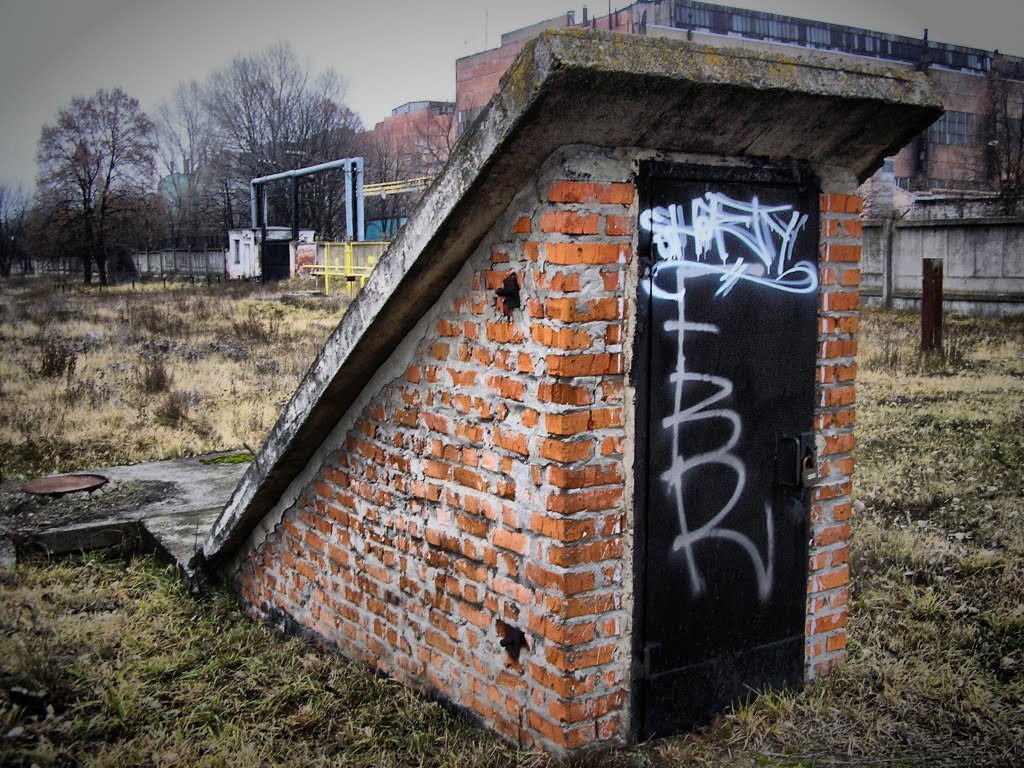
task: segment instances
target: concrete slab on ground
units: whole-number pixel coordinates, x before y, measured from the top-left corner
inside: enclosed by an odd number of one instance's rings
[[[114,467],[90,471],[102,474],[112,480],[145,482],[150,481],[172,482],[175,487],[174,492],[166,498],[134,510],[126,510],[125,514],[134,520],[158,516],[163,512],[182,515],[224,505],[248,467],[248,463],[234,464],[207,464],[202,462],[210,457],[200,456]]]
[[[196,511],[176,512],[143,518],[141,522],[141,531],[144,545],[168,562],[176,564],[185,575],[191,577],[188,564],[202,545],[203,541],[222,510],[226,497],[219,506]]]
[[[114,509],[102,518],[68,526],[45,528],[32,536],[33,544],[49,554],[61,554],[117,546],[133,535],[139,535],[144,546],[178,567],[186,577],[192,577],[187,565],[202,543],[249,464],[225,464],[203,463],[207,456],[201,456],[87,470],[117,482],[156,483],[169,484],[169,490],[159,498],[135,505]]]

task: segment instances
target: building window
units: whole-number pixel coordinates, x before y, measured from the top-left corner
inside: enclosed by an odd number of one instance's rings
[[[931,143],[941,145],[962,145],[967,144],[970,131],[973,126],[974,117],[971,113],[956,111],[946,111],[939,120],[928,129],[928,138]]]
[[[235,265],[240,264],[240,241],[236,239],[232,241],[233,259]]]

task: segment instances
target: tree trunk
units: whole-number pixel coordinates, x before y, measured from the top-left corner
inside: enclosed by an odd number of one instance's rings
[[[102,247],[96,251],[96,259],[100,286],[104,287],[108,285],[107,258],[103,248]]]
[[[82,248],[83,272],[84,284],[90,285],[92,281],[92,257],[88,245]]]
[[[107,254],[105,203],[101,208],[98,230],[95,234],[95,247],[93,248],[98,274],[100,286],[104,287],[108,285]]]
[[[231,191],[228,183],[225,179],[224,184],[224,194],[223,217],[225,228],[229,231],[234,229],[234,218],[231,199]]]
[[[83,232],[82,255],[83,261],[84,283],[89,286],[92,282],[92,258],[95,242],[95,236],[93,223],[93,210],[90,205],[89,198],[84,188],[82,192],[83,202]]]
[[[93,265],[94,239],[91,219],[87,214],[84,224],[84,236],[81,245],[81,255],[83,263],[83,267],[84,283],[91,286],[93,274]]]
[[[6,278],[10,276],[15,256],[13,244],[9,246],[5,235],[0,234],[0,277]]]

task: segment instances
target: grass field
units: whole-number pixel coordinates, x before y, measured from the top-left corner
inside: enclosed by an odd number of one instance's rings
[[[338,299],[296,298],[245,283],[223,285],[162,287],[158,284],[63,291],[50,281],[7,281],[0,289],[0,471],[6,476],[30,476],[259,445],[345,307]]]
[[[1008,766],[1024,764],[1024,321],[951,318],[945,356],[922,358],[916,353],[916,318],[874,311],[864,313],[858,390],[858,437],[849,662],[807,690],[767,694],[694,734],[563,762],[517,751],[440,707],[321,650],[246,620],[223,592],[195,602],[168,572],[146,558],[24,563],[4,575],[0,597],[0,765],[577,766]],[[211,407],[236,375],[258,384],[257,361],[271,358],[252,345],[240,361],[208,346],[229,341],[231,322],[271,323],[303,349],[277,371],[293,387],[340,309],[294,307],[224,292],[201,296],[188,291],[163,297],[102,295],[74,339],[99,331],[113,339],[121,305],[150,306],[159,315],[168,300],[192,307],[209,300],[216,333],[194,326],[195,341],[149,330],[128,329],[138,345],[81,351],[71,378],[25,373],[24,384],[9,384],[5,367],[3,403],[22,387],[47,386],[54,397],[75,388],[111,388],[105,402],[132,417],[124,432],[169,429],[183,451],[256,444],[273,418],[273,408],[248,430],[230,425],[248,412],[236,404],[235,416],[201,417],[192,409],[176,427],[145,423],[141,413],[167,394],[145,394],[146,341],[174,342],[163,354],[175,382],[166,392],[198,390]],[[23,367],[42,367],[46,322],[12,319],[19,310],[6,298],[1,322],[4,367],[13,344]],[[24,472],[59,468],[49,452],[21,449],[12,465]],[[189,373],[189,348],[233,373],[208,371],[221,390]],[[74,468],[71,439],[54,427],[45,445],[60,447],[61,467]],[[99,430],[82,454],[121,457]],[[157,458],[168,447],[133,439],[133,458]],[[111,364],[131,366],[112,384]],[[4,415],[0,434],[10,440],[11,415]],[[64,425],[78,422],[68,409]],[[274,401],[288,396],[283,383]],[[23,434],[8,445],[30,442]]]

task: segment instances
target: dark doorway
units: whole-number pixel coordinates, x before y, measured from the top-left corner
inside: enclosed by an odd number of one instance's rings
[[[261,270],[263,282],[282,280],[290,278],[290,243],[286,241],[272,241],[261,244]]]
[[[818,298],[818,191],[814,178],[798,169],[694,167],[650,163],[641,167],[639,328],[634,375],[638,393],[637,468],[637,581],[638,731],[644,737],[663,736],[698,725],[756,691],[801,683],[803,676],[808,530],[808,489],[814,473],[813,420]]]

